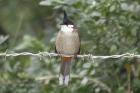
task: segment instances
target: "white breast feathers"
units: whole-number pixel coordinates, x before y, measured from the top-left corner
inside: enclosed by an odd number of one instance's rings
[[[66,32],[72,32],[73,31],[73,27],[75,26],[71,25],[61,25],[61,31]]]

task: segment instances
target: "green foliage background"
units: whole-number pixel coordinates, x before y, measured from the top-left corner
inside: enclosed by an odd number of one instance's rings
[[[0,0],[0,28],[3,28],[5,30],[0,30],[0,35],[9,35],[9,39],[1,44],[0,45],[0,52],[24,52],[26,51],[36,53],[42,51],[54,52],[54,44],[56,35],[59,30],[62,20],[63,16],[61,12],[62,9],[65,9],[70,17],[74,22],[78,29],[81,37],[81,54],[107,55],[120,54],[128,52],[133,53],[140,54],[140,42],[140,0],[48,0],[45,2],[45,6],[38,4],[42,1],[38,0]],[[49,78],[49,77],[57,75],[59,74],[59,69],[60,57],[45,57],[39,58],[31,56],[21,56],[19,57],[0,57],[0,93],[140,93],[140,60],[135,58],[131,59],[108,59],[104,60],[100,59],[80,59],[72,61],[71,72],[72,74],[80,76],[76,78],[71,78],[69,86],[59,86],[58,82],[58,78]],[[44,76],[48,78],[40,81],[35,78],[44,77]]]

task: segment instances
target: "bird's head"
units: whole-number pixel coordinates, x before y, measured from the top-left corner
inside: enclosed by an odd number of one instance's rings
[[[66,11],[63,11],[64,16],[63,19],[63,23],[61,25],[61,31],[66,32],[73,31],[74,27],[74,25],[72,21],[68,18]]]
[[[64,16],[63,21],[63,23],[61,24],[66,25],[74,25],[72,21],[68,18],[66,11],[63,11]]]

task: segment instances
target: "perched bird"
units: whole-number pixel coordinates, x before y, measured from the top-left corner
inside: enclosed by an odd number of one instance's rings
[[[77,55],[79,53],[80,49],[80,40],[78,30],[73,23],[68,17],[65,11],[64,10],[64,14],[63,23],[61,25],[60,30],[57,35],[55,44],[56,50],[57,53],[61,54],[61,56],[62,60],[60,69],[59,82],[60,85],[68,85],[68,84],[70,77],[70,62],[72,57],[70,56],[73,55]]]

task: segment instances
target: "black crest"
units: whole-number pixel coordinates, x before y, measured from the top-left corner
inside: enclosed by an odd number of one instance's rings
[[[72,21],[68,18],[66,11],[63,11],[64,14],[63,23],[62,25],[74,25]]]

